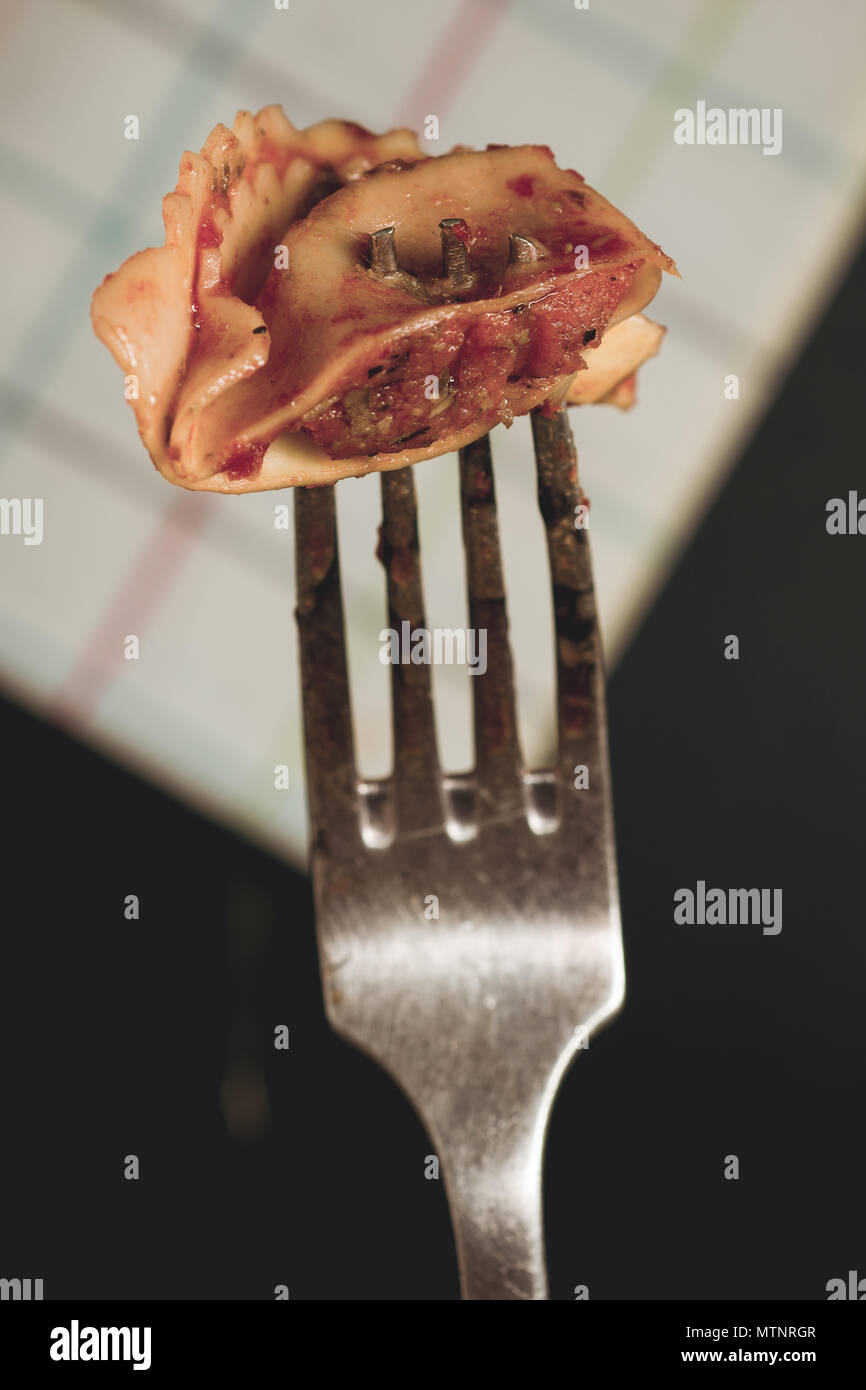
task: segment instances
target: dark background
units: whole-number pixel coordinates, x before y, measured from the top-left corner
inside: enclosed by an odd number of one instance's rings
[[[828,537],[825,503],[863,484],[861,319],[866,263],[862,256],[610,683],[610,713],[629,994],[624,1011],[567,1073],[552,1120],[545,1178],[551,1298],[568,1299],[579,1282],[597,1299],[824,1299],[826,1280],[866,1266],[863,1212],[866,936],[863,923],[866,537]],[[429,1142],[403,1096],[383,1073],[329,1032],[321,1004],[309,882],[9,704],[0,705],[3,805],[1,1276],[43,1277],[46,1297],[268,1299],[282,1282],[296,1299],[456,1299],[454,1247],[441,1183],[422,1177]],[[783,888],[783,932],[766,938],[757,927],[675,926],[672,893],[703,878],[708,885]],[[220,1101],[228,1071],[252,1077],[251,1110]],[[291,1027],[291,1051],[273,1050],[273,1026]],[[740,662],[723,660],[723,638],[739,634]],[[126,894],[141,896],[140,921],[124,920]],[[740,1156],[740,1181],[723,1180],[726,1154]],[[123,1159],[138,1154],[141,1180],[124,1181]]]

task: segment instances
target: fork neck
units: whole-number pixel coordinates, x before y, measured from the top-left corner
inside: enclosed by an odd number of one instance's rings
[[[531,1301],[546,1300],[548,1295],[544,1247],[541,1184],[541,1155],[528,1140],[506,1155],[486,1154],[483,1160],[473,1165],[457,1164],[452,1174],[445,1173],[456,1243],[463,1300]]]

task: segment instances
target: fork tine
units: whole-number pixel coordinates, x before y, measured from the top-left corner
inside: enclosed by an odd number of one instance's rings
[[[437,752],[429,665],[409,663],[392,666],[394,770],[393,774],[398,836],[442,824],[441,780]],[[414,478],[410,467],[380,474],[383,516],[380,555],[387,574],[389,626],[402,636],[402,624],[408,621],[410,633],[425,626]]]
[[[560,769],[571,783],[574,764],[591,762],[600,732],[600,707],[603,677],[590,553],[586,529],[575,526],[575,509],[582,496],[578,482],[576,450],[565,407],[551,417],[534,410],[531,419],[537,465],[539,506],[547,533],[553,595],[557,657],[557,696]]]
[[[302,694],[309,807],[315,846],[322,848],[331,836],[335,845],[359,839],[357,790],[338,554],[334,486],[295,488],[295,508],[297,597],[296,618],[299,630]]]
[[[485,435],[460,450],[461,501],[471,628],[487,631],[487,670],[472,677],[476,772],[479,794],[500,813],[522,803],[521,760],[517,728],[505,590],[501,562],[495,492],[489,436]]]

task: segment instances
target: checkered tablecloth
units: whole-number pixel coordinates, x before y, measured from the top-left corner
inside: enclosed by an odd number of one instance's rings
[[[305,836],[290,533],[273,527],[273,495],[227,498],[172,490],[152,469],[123,398],[121,375],[89,328],[88,299],[96,284],[135,250],[162,242],[161,196],[174,186],[181,150],[199,148],[214,123],[277,100],[297,125],[341,115],[378,130],[439,116],[441,153],[454,144],[543,142],[626,211],[678,261],[683,281],[667,281],[651,312],[670,328],[661,355],[641,372],[640,405],[628,415],[593,407],[575,413],[583,482],[592,500],[591,529],[608,658],[614,662],[762,410],[860,238],[863,223],[866,7],[846,0],[615,0],[436,0],[291,0],[286,10],[264,0],[21,0],[2,18],[2,192],[3,260],[0,497],[44,499],[42,544],[0,534],[0,680],[7,691],[160,784],[284,855],[301,858]],[[535,512],[527,421],[496,433],[496,458],[524,734],[530,758],[544,756],[550,736],[552,655],[543,538]],[[373,775],[388,765],[387,671],[375,660],[384,613],[384,580],[373,556],[379,501],[376,478],[341,484],[338,494],[362,769]],[[464,623],[455,461],[444,457],[417,467],[429,625]],[[674,112],[702,101],[720,107],[781,108],[784,136],[778,157],[751,146],[679,146],[673,140]],[[434,672],[445,762],[454,769],[470,763],[468,680],[445,667]],[[278,763],[291,769],[288,792],[273,786]],[[139,636],[139,660],[124,659],[124,637]],[[129,114],[139,117],[139,140],[123,136]],[[726,399],[725,377],[739,377],[739,399]]]

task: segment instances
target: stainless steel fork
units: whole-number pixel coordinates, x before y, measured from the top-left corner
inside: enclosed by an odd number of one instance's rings
[[[428,1129],[446,1186],[454,1226],[464,1299],[546,1299],[541,1182],[545,1129],[557,1087],[570,1059],[622,1002],[624,983],[604,705],[604,682],[587,532],[574,524],[580,495],[575,448],[565,410],[554,416],[532,415],[541,514],[547,531],[554,603],[558,681],[558,753],[554,769],[524,772],[518,743],[489,437],[461,450],[460,468],[470,627],[487,630],[488,670],[473,678],[476,772],[470,776],[441,776],[437,756],[428,666],[393,665],[394,771],[388,782],[360,784],[356,778],[344,640],[333,487],[296,489],[297,587],[313,879],[324,998],[332,1027],[379,1062],[402,1086]],[[424,627],[413,474],[408,468],[381,474],[383,517],[380,554],[387,571],[390,626]]]

